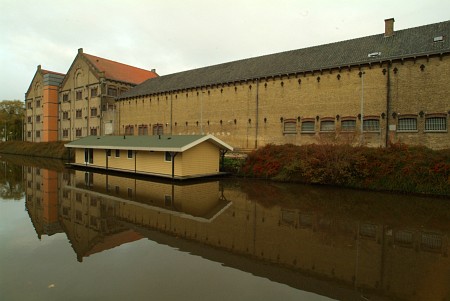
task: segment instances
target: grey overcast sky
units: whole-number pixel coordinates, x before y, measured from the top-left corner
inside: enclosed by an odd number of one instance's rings
[[[44,69],[66,74],[80,47],[87,53],[146,69],[155,68],[158,74],[162,75],[257,56],[366,36],[384,32],[384,19],[394,17],[397,30],[450,20],[450,0],[444,0],[264,0],[104,0],[38,0],[0,0],[0,67],[0,100],[24,99],[24,95],[35,73],[38,64]]]

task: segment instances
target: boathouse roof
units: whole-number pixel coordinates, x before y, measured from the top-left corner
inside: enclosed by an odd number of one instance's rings
[[[65,147],[72,148],[112,149],[127,150],[160,151],[183,152],[203,142],[207,141],[212,143],[221,149],[230,150],[230,152],[234,148],[212,135],[153,135],[151,136],[90,136],[84,137],[66,144]]]
[[[160,93],[179,91],[187,89],[279,76],[293,75],[306,72],[312,72],[338,68],[346,68],[353,66],[382,63],[388,61],[434,55],[439,55],[450,52],[450,21],[438,23],[396,31],[389,34],[383,33],[334,43],[260,56],[186,71],[149,79],[118,97],[118,100]]]

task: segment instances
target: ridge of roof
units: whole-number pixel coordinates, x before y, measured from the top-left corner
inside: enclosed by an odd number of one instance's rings
[[[450,21],[442,22],[395,31],[393,36],[385,37],[384,33],[298,49],[248,58],[179,72],[150,79],[119,96],[118,100],[140,96],[230,82],[303,72],[378,62],[421,55],[450,52]],[[437,35],[447,36],[442,42],[434,43],[433,38]],[[368,55],[375,52],[381,54],[374,57]]]
[[[100,72],[104,72],[105,77],[113,80],[135,84],[139,84],[148,79],[153,78],[158,76],[155,72],[122,63],[104,58],[93,55],[86,53],[81,54]]]

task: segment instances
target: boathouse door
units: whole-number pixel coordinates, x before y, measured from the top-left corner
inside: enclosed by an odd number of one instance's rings
[[[93,164],[93,149],[85,149],[85,163],[88,164]]]

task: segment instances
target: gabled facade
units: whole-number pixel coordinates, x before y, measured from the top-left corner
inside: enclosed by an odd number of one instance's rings
[[[25,108],[26,110],[24,124],[24,140],[32,142],[45,142],[56,141],[58,138],[57,128],[58,122],[58,88],[65,75],[61,73],[45,70],[39,65],[31,83],[25,95]]]
[[[79,138],[92,135],[94,136],[109,135],[113,134],[116,117],[116,113],[114,103],[114,98],[140,83],[146,80],[157,76],[154,70],[150,71],[134,67],[85,53],[81,47],[77,55],[62,82],[60,87],[59,96],[59,120],[58,124],[59,140],[70,141]]]

